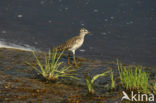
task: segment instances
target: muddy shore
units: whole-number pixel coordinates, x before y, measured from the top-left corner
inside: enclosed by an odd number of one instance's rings
[[[85,74],[88,73],[91,75],[95,75],[95,74],[103,72],[107,70],[112,70],[116,73],[115,76],[117,76],[117,71],[116,66],[114,62],[107,62],[103,63],[99,61],[90,60],[83,58],[78,58],[81,63],[81,69],[78,70],[78,77],[82,79],[80,81],[72,80],[68,80],[64,79],[54,83],[41,79],[33,68],[27,65],[26,62],[31,62],[32,64],[35,60],[31,52],[27,51],[24,51],[16,49],[12,49],[0,48],[0,102],[5,103],[98,103],[116,103],[120,102],[121,96],[121,92],[113,91],[115,92],[108,91],[107,88],[109,88],[110,82],[110,81],[109,77],[106,77],[98,79],[95,84],[96,84],[96,95],[88,95],[87,87],[85,86],[84,77]],[[61,58],[65,61],[66,61],[66,57],[64,56]],[[40,59],[44,58],[43,57],[42,54],[41,52]]]

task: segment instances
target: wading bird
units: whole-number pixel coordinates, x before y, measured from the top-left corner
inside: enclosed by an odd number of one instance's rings
[[[83,28],[79,30],[81,31],[80,32],[79,35],[75,36],[70,39],[66,41],[62,44],[56,47],[56,48],[58,51],[62,51],[65,50],[70,51],[68,54],[68,64],[70,64],[70,52],[74,53],[73,54],[73,58],[75,66],[76,67],[78,67],[78,65],[75,58],[75,51],[83,45],[85,35],[90,33],[87,29]]]

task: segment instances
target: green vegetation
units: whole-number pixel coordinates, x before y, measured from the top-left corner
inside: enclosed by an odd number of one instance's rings
[[[63,53],[63,51],[59,54],[58,54],[56,49],[53,49],[52,53],[50,49],[49,52],[48,56],[45,56],[45,62],[43,65],[41,62],[38,58],[35,52],[34,51],[32,52],[35,58],[37,66],[35,66],[29,63],[26,64],[28,64],[32,67],[38,72],[45,78],[49,80],[56,80],[60,77],[67,77],[75,79],[79,79],[73,75],[75,74],[70,73],[76,70],[71,70],[71,67],[69,66],[65,66],[64,67],[63,62],[59,62],[60,59]]]
[[[89,93],[94,94],[95,92],[94,88],[94,84],[95,80],[96,80],[100,77],[106,76],[109,72],[110,72],[112,71],[107,71],[101,74],[98,74],[94,76],[93,77],[92,79],[89,75],[86,79],[85,78],[88,90]]]
[[[133,67],[131,66],[124,66],[120,63],[117,61],[118,68],[119,74],[121,80],[122,86],[128,90],[134,90],[132,89],[137,90],[141,90],[141,92],[148,92],[148,85],[149,81],[148,83],[149,78],[149,74],[148,74],[144,71],[144,67],[140,66]]]
[[[111,89],[115,89],[115,85],[114,74],[112,71],[110,75],[111,79]]]
[[[71,66],[65,66],[63,62],[60,62],[60,59],[64,51],[63,51],[59,54],[58,55],[57,49],[53,49],[53,51],[49,50],[49,51],[48,55],[45,55],[44,63],[38,58],[35,52],[32,52],[34,57],[35,57],[35,65],[30,64],[32,63],[27,63],[45,78],[48,80],[58,80],[60,76],[61,77],[65,77],[75,79],[80,79],[74,76],[77,75],[72,72],[76,71],[75,69],[71,69]],[[142,92],[148,92],[149,82],[149,74],[144,71],[144,67],[140,66],[124,66],[120,63],[117,61],[118,70],[122,86],[127,90],[136,90]],[[117,84],[116,83],[114,79],[114,73],[111,71],[113,70],[110,70],[103,73],[99,74],[98,74],[92,77],[88,76],[85,79],[88,90],[89,93],[94,94],[95,92],[94,85],[95,80],[96,80],[100,77],[106,76],[106,75],[110,73],[111,84],[110,88],[113,89],[115,89]],[[155,92],[156,88],[156,82],[155,84],[153,84],[152,88]]]
[[[154,90],[156,90],[156,83],[154,83],[154,87],[153,85]]]
[[[152,79],[152,83],[151,88],[154,94],[156,94],[156,75],[153,81]]]
[[[154,83],[153,90],[154,94],[156,94],[156,83]]]

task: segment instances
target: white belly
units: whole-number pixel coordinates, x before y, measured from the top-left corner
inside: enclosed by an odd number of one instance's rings
[[[81,47],[84,41],[85,40],[81,40],[79,41],[69,50],[74,51]]]

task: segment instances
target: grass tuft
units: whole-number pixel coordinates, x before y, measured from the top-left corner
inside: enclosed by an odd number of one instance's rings
[[[124,66],[120,63],[117,61],[117,63],[120,79],[123,87],[127,89],[125,90],[141,90],[141,92],[148,92],[148,87],[149,81],[148,83],[149,78],[149,74],[148,74],[144,71],[144,67],[142,66],[134,66],[136,67],[128,66]]]
[[[74,79],[79,79],[73,75],[76,75],[71,73],[72,72],[77,70],[71,70],[71,66],[66,66],[62,64],[64,64],[63,62],[59,62],[60,59],[64,51],[62,51],[59,55],[56,49],[53,49],[52,53],[50,49],[47,57],[45,54],[45,62],[43,65],[41,62],[38,58],[35,52],[33,50],[32,52],[35,58],[37,66],[32,65],[31,63],[26,63],[29,65],[33,68],[45,78],[49,80],[56,80],[60,77],[66,77]]]

